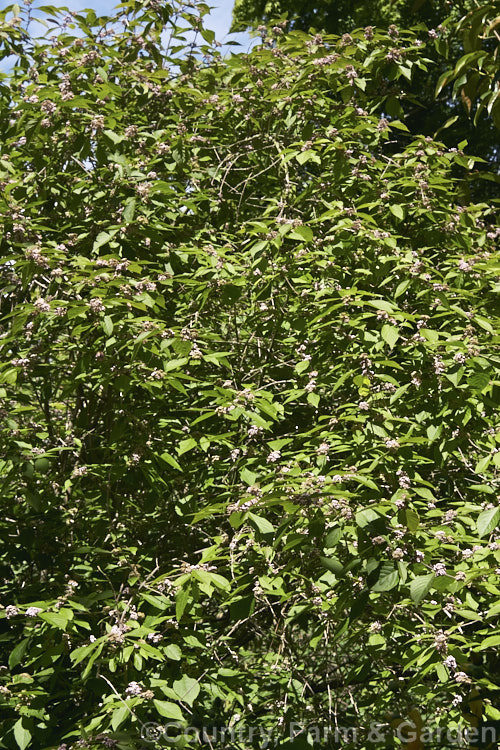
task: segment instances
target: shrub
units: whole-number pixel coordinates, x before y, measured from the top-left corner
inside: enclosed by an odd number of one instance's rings
[[[0,388],[2,423],[1,688],[0,748],[146,747],[169,721],[196,727],[259,727],[281,737],[282,747],[303,747],[316,739],[313,728],[291,740],[289,725],[357,728],[356,748],[373,747],[372,722],[397,731],[402,720],[455,727],[464,709],[472,722],[495,720],[498,689],[498,478],[500,434],[496,409],[499,384],[496,228],[488,205],[467,203],[466,179],[474,158],[431,139],[408,137],[403,123],[383,116],[387,89],[424,62],[414,34],[401,31],[397,44],[379,31],[354,31],[350,40],[282,32],[250,53],[223,59],[201,22],[206,6],[125,2],[111,19],[45,9],[56,38],[35,40],[25,11],[3,12],[3,53],[17,55],[2,84],[2,322]]]

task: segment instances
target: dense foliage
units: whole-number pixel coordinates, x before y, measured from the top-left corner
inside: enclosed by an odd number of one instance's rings
[[[355,28],[371,25],[387,29],[392,24],[407,28],[418,23],[424,23],[430,28],[436,28],[451,12],[459,18],[477,6],[472,0],[459,0],[455,2],[447,0],[376,0],[372,3],[367,0],[318,0],[311,2],[304,0],[234,0],[233,17],[233,25],[238,28],[242,28],[275,19],[282,14],[286,14],[288,18],[293,19],[296,26],[306,31],[312,27],[341,35]]]
[[[0,367],[2,518],[0,522],[0,748],[139,748],[172,744],[159,726],[173,720],[194,727],[261,728],[286,748],[318,746],[317,727],[356,728],[357,738],[343,737],[343,747],[428,747],[427,728],[493,724],[499,719],[499,516],[500,425],[496,411],[500,385],[497,239],[492,208],[470,200],[468,182],[476,163],[466,142],[450,148],[429,137],[413,137],[401,121],[383,115],[400,82],[427,63],[415,33],[366,30],[341,38],[275,30],[253,53],[223,59],[202,21],[205,5],[129,1],[110,19],[46,9],[50,38],[35,39],[29,12],[15,6],[1,14],[2,56],[16,54],[16,62],[0,81],[2,272]],[[409,744],[396,736],[402,721],[413,721],[417,736]],[[180,738],[176,747],[197,745],[191,734]],[[310,728],[290,738],[290,723]],[[259,732],[238,746],[259,746]],[[380,80],[394,81],[392,94],[380,88]],[[218,735],[211,747],[231,746]]]
[[[475,0],[461,0],[455,3],[448,0],[320,0],[313,3],[306,0],[234,0],[233,25],[235,29],[258,27],[265,36],[266,26],[272,26],[279,16],[286,17],[293,28],[305,30],[313,29],[338,34],[350,33],[353,28],[371,26],[386,30],[390,28],[397,49],[398,28],[416,28],[425,46],[422,50],[428,61],[425,71],[416,69],[400,82],[398,104],[390,103],[388,114],[400,116],[413,134],[436,135],[436,130],[450,147],[464,139],[474,142],[475,153],[493,166],[494,171],[498,173],[498,145],[500,124],[499,39],[498,29],[500,18],[498,1],[481,4]],[[485,183],[475,186],[475,195],[481,199],[492,192]]]

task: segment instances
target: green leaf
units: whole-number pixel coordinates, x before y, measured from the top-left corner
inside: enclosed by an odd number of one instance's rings
[[[191,586],[186,586],[179,589],[176,595],[176,617],[177,621],[180,621],[182,617],[186,607],[191,595]]]
[[[111,232],[103,231],[98,234],[94,242],[92,250],[94,252],[102,246],[106,244],[111,240],[118,230],[115,230]]]
[[[312,161],[316,163],[321,164],[321,160],[318,154],[311,150],[307,150],[297,154],[296,158],[299,164],[302,165],[308,161]]]
[[[256,482],[258,477],[257,473],[251,471],[245,467],[240,472],[240,478],[249,486],[254,486]]]
[[[410,285],[411,282],[409,280],[405,280],[401,282],[400,282],[397,287],[394,294],[394,298],[396,299],[400,296],[407,290]]]
[[[180,661],[182,657],[182,652],[180,648],[175,644],[168,644],[164,650],[163,648],[163,652],[167,658],[176,661]]]
[[[394,216],[400,220],[404,220],[404,210],[402,206],[397,204],[394,204],[389,206],[389,208],[391,212]]]
[[[427,435],[429,439],[430,442],[432,442],[438,437],[439,437],[442,431],[442,427],[441,425],[437,426],[431,425],[427,428]]]
[[[388,324],[382,325],[381,333],[382,337],[391,348],[393,348],[397,341],[399,337],[399,330],[394,326]]]
[[[484,472],[488,467],[491,461],[491,455],[487,455],[480,459],[477,463],[475,467],[474,471],[476,474],[480,474]],[[500,455],[500,454],[494,454],[496,455]]]
[[[477,532],[480,538],[490,533],[497,528],[500,515],[500,507],[488,509],[483,511],[479,516],[476,524]]]
[[[39,617],[43,620],[52,625],[60,629],[65,630],[67,626],[69,621],[73,619],[73,613],[71,610],[66,608],[57,612],[48,612],[40,613]]]
[[[293,229],[287,236],[294,239],[303,240],[307,242],[312,241],[314,236],[313,232],[311,228],[307,226],[298,226]]]
[[[480,327],[481,327],[488,332],[494,335],[495,331],[495,330],[489,320],[481,316],[477,315],[474,316],[474,321],[478,323]]]
[[[17,744],[20,750],[24,750],[29,746],[31,742],[32,736],[31,732],[27,729],[25,725],[26,721],[26,717],[21,717],[14,725],[14,736]]]
[[[77,648],[72,651],[70,655],[71,660],[74,666],[80,663],[89,656],[100,649],[101,651],[103,643],[96,642],[83,646]]]
[[[249,512],[248,516],[254,523],[258,529],[261,533],[266,534],[274,533],[275,529],[273,525],[265,518]]]
[[[199,588],[203,591],[210,597],[212,596],[214,586],[215,588],[227,591],[230,587],[229,581],[224,576],[201,569],[193,571],[193,578],[200,582]]]
[[[122,705],[113,712],[111,719],[111,726],[114,732],[116,731],[120,725],[124,722],[127,716],[133,715],[127,705]]]
[[[398,560],[397,563],[397,567],[401,583],[403,584],[406,582],[408,575],[408,566],[405,562]]]
[[[324,567],[328,570],[332,572],[337,576],[341,576],[344,572],[344,567],[342,563],[335,557],[320,557],[320,561]]]
[[[419,603],[427,594],[432,586],[435,576],[434,572],[430,574],[416,577],[410,582],[410,595],[414,603]]]
[[[405,517],[405,524],[410,531],[414,532],[419,527],[420,523],[420,519],[419,514],[415,511],[411,509],[405,509],[404,515]]]
[[[342,531],[341,527],[336,527],[330,531],[327,535],[324,543],[324,547],[328,549],[328,548],[332,548],[336,546],[340,540],[342,536]]]
[[[480,651],[500,645],[500,635],[494,635],[485,638],[482,640],[480,646],[474,650]]]
[[[21,663],[23,659],[27,649],[30,638],[25,638],[18,643],[12,651],[9,657],[8,663],[11,670],[16,666]]]
[[[184,675],[181,679],[174,682],[173,685],[173,689],[180,701],[187,703],[191,708],[200,692],[200,687],[199,682],[195,679],[186,675]]]
[[[310,366],[310,361],[306,359],[304,359],[297,363],[297,364],[294,369],[297,374],[301,374],[301,373],[306,371]]]
[[[113,322],[110,316],[105,316],[102,321],[102,327],[107,336],[111,336],[111,335],[113,331]]]
[[[168,464],[174,468],[175,468],[180,471],[182,471],[181,467],[175,458],[168,453],[166,452],[162,454],[161,454],[160,458]]]
[[[409,129],[407,125],[399,120],[392,120],[390,123],[391,128],[396,128],[403,131],[408,132],[409,132]]]
[[[105,129],[104,131],[103,129],[103,134],[109,138],[114,144],[118,144],[124,140],[124,136],[118,134],[111,130],[107,129]]]
[[[378,520],[380,516],[377,512],[370,508],[368,508],[357,512],[355,516],[356,524],[362,528],[366,527],[371,523]]]
[[[124,209],[122,215],[123,219],[126,223],[130,223],[133,220],[135,212],[136,202],[136,198],[130,198],[125,202]]]
[[[436,85],[435,93],[435,97],[437,97],[445,85],[447,85],[452,79],[453,81],[454,73],[452,70],[447,70],[441,74]]]
[[[181,710],[179,706],[174,703],[168,701],[156,700],[156,698],[153,702],[156,709],[161,716],[178,721],[183,721],[183,715]]]
[[[197,446],[197,441],[192,438],[188,438],[181,441],[177,448],[177,452],[179,457],[186,453],[190,451]]]
[[[437,343],[439,340],[439,331],[427,328],[422,328],[420,332],[421,335],[430,342],[433,343]]]
[[[145,593],[141,594],[142,599],[150,604],[157,609],[162,610],[166,610],[170,603],[169,599],[163,596],[155,596]]]
[[[435,666],[436,671],[438,678],[441,683],[445,683],[449,681],[449,676],[446,667],[441,663],[437,663]]]
[[[488,494],[494,494],[494,491],[492,487],[488,485],[484,484],[480,484],[478,485],[471,485],[470,484],[469,489],[473,491]]]
[[[104,647],[104,642],[100,642],[97,647],[93,649],[91,654],[90,654],[89,658],[86,662],[85,667],[82,673],[82,680],[85,680],[90,673],[92,669],[93,665],[102,652]]]
[[[487,717],[492,719],[496,721],[500,721],[500,710],[499,710],[492,706],[488,704],[486,704],[484,708],[485,708],[485,714]]]
[[[447,119],[444,124],[440,126],[436,132],[435,132],[433,137],[436,138],[439,133],[443,130],[447,129],[459,119],[458,115],[457,115]]]
[[[307,400],[310,404],[316,408],[318,407],[320,400],[320,395],[316,393],[312,392],[308,394],[307,399]]]
[[[214,43],[215,39],[215,32],[209,29],[202,29],[200,33],[201,33],[202,37],[207,43],[211,45]]]
[[[183,357],[181,358],[173,359],[165,362],[163,368],[165,373],[171,370],[178,369],[184,365],[189,361],[187,357]]]
[[[371,588],[372,591],[377,592],[384,592],[389,591],[399,584],[399,574],[392,563],[386,562],[381,565],[378,580]]]

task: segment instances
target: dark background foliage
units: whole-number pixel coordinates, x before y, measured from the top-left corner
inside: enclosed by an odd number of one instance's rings
[[[388,115],[402,116],[411,133],[433,136],[437,132],[449,147],[466,139],[476,155],[485,160],[477,166],[479,170],[488,169],[498,176],[498,144],[500,124],[500,100],[498,96],[498,3],[480,5],[472,0],[450,1],[410,0],[363,2],[320,0],[314,3],[297,0],[237,0],[233,12],[233,29],[242,29],[271,24],[281,17],[287,17],[290,27],[305,30],[313,29],[341,35],[350,33],[353,29],[374,26],[382,30],[392,29],[393,47],[398,48],[397,29],[415,28],[425,44],[423,51],[429,63],[425,70],[414,69],[410,79],[397,80],[397,104],[392,97],[387,107]],[[497,196],[496,183],[480,179],[472,181],[472,192],[478,199]],[[446,71],[458,70],[462,75],[446,78]],[[478,68],[474,54],[486,53]],[[391,87],[390,81],[379,80],[380,87]],[[465,55],[469,56],[466,67],[461,67]]]

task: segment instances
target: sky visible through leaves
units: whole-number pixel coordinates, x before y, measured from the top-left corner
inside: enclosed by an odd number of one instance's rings
[[[204,25],[215,32],[217,41],[221,42],[225,51],[243,51],[250,47],[255,42],[247,32],[229,34],[233,4],[232,0],[221,0],[218,2],[209,4],[212,10]],[[68,0],[64,5],[71,11],[81,11],[85,9],[94,9],[98,15],[112,14],[113,8],[119,4],[119,0]],[[41,17],[42,14],[36,12],[37,7],[45,5],[45,0],[35,0],[32,5],[34,17]],[[10,65],[10,61],[3,59],[0,63],[0,70],[6,70]],[[238,43],[241,47],[226,44],[231,41]]]

